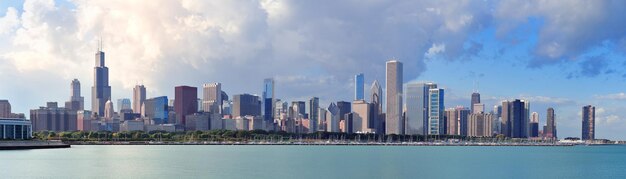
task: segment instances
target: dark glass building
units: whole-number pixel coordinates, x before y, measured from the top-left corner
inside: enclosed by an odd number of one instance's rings
[[[184,126],[186,121],[186,115],[193,114],[198,111],[197,92],[197,88],[188,86],[176,86],[175,89],[174,110],[176,114],[176,124]]]

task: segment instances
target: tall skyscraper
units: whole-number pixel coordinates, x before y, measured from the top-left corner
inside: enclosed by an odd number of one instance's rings
[[[106,101],[111,100],[111,86],[109,86],[109,69],[105,65],[105,53],[100,48],[95,55],[94,79],[94,85],[92,88],[92,111],[96,113],[100,116],[104,116],[105,106]]]
[[[405,134],[412,135],[428,135],[428,118],[429,110],[428,112],[429,102],[429,90],[437,88],[437,85],[433,83],[410,83],[406,85],[405,95],[406,101],[406,110],[405,119],[406,129]]]
[[[471,114],[471,110],[465,107],[461,106],[457,106],[456,109],[456,115],[458,123],[457,128],[459,135],[464,136],[468,136],[469,134],[468,127],[469,129],[469,115]]]
[[[471,102],[470,107],[472,111],[470,112],[474,113],[474,105],[477,104],[481,103],[480,97],[480,93],[476,92],[474,92],[473,94],[472,92],[471,98]]]
[[[11,105],[8,100],[0,100],[0,118],[11,118]]]
[[[372,112],[371,111],[373,107],[375,106],[370,103],[368,103],[364,100],[355,100],[352,104],[352,110],[354,111],[352,117],[353,117],[352,122],[352,133],[370,133],[374,132],[375,129],[374,129],[369,126],[374,126],[369,123],[375,122],[371,119],[374,117]]]
[[[530,130],[529,137],[538,137],[539,135],[539,114],[536,112],[532,112],[534,113],[531,113],[530,123],[529,126]]]
[[[175,95],[174,110],[176,114],[176,124],[184,126],[186,123],[186,115],[192,114],[197,112],[198,107],[197,98],[197,88],[189,86],[175,86]]]
[[[203,111],[207,112],[216,113],[222,113],[222,105],[223,101],[222,96],[221,83],[211,83],[207,84],[203,84],[203,102],[202,100],[203,107]]]
[[[469,115],[468,120],[468,135],[466,136],[477,137],[491,137],[493,133],[492,134],[492,130],[493,114],[489,113],[479,112],[481,113],[473,113]]]
[[[342,101],[338,101],[336,104],[336,105],[339,109],[340,121],[342,120],[346,120],[346,114],[352,112],[351,104],[350,102]]]
[[[445,134],[446,128],[444,117],[445,113],[444,96],[444,89],[435,88],[433,89],[429,89],[428,108],[428,134],[433,135],[440,135]]]
[[[546,125],[544,128],[544,137],[553,139],[557,139],[557,134],[555,118],[556,117],[553,107],[552,109],[551,107],[547,109],[546,124]]]
[[[151,120],[156,124],[167,124],[169,123],[169,119],[168,100],[167,96],[160,96],[162,97],[158,97],[147,99],[144,102],[144,107],[142,115],[143,116]]]
[[[120,112],[126,110],[132,110],[131,100],[127,98],[121,98],[123,99],[118,99],[117,102],[118,112]]]
[[[233,96],[233,102],[232,111],[233,117],[239,117],[239,116],[243,117],[247,115],[254,116],[261,116],[261,102],[258,96],[247,94],[239,94],[241,95],[237,95]]]
[[[78,111],[79,110],[84,110],[84,98],[85,97],[81,96],[81,87],[80,83],[78,79],[74,79],[71,83],[70,87],[71,91],[71,95],[70,100],[65,103],[65,108],[72,110]]]
[[[364,100],[364,74],[362,73],[355,75],[355,100]]]
[[[275,106],[275,95],[274,97],[275,91],[275,84],[274,79],[270,78],[266,78],[268,79],[264,79],[263,100],[263,107],[262,105],[263,111],[263,117],[265,121],[273,121],[274,117],[273,113]]]
[[[508,137],[515,138],[528,138],[528,128],[529,124],[528,120],[527,101],[517,99],[513,101],[502,101],[502,127],[501,129],[503,134]]]
[[[340,132],[339,122],[340,118],[339,114],[340,112],[340,110],[335,103],[331,103],[328,108],[327,113],[326,120],[327,128],[326,126],[327,132]]]
[[[582,107],[582,135],[581,139],[584,140],[594,140],[595,138],[595,107],[590,105],[589,105]]]
[[[146,89],[144,85],[135,85],[134,89],[133,87],[133,92],[132,109],[134,113],[142,113],[141,108],[143,103],[146,99]]]
[[[403,67],[402,63],[396,60],[386,62],[386,125],[386,134],[404,134],[404,124],[402,116],[402,101],[403,71]]]
[[[458,132],[459,126],[458,128],[459,121],[458,123],[458,118],[456,115],[457,113],[455,108],[450,108],[445,110],[445,118],[447,121],[447,129],[446,134],[449,135],[459,135],[459,130]]]
[[[115,113],[113,103],[111,100],[108,100],[105,104],[104,118],[108,120],[113,120],[115,116],[114,117]]]
[[[374,106],[371,112],[373,113],[373,117],[374,123],[373,121],[372,125],[375,125],[370,128],[374,128],[376,133],[379,134],[384,134],[385,129],[384,125],[385,119],[382,115],[383,111],[382,96],[383,96],[382,89],[380,85],[377,80],[374,80],[371,87],[370,92],[370,99],[373,106]]]
[[[319,113],[319,98],[315,97],[312,97],[309,101],[308,111],[310,123],[310,129],[313,131],[311,132],[316,132],[319,128],[318,129]]]

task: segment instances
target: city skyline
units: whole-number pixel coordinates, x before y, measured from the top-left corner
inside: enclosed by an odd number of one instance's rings
[[[596,138],[623,139],[626,134],[621,129],[625,127],[623,71],[611,67],[623,60],[619,45],[615,45],[625,34],[602,30],[606,35],[587,41],[589,45],[576,43],[574,36],[590,29],[584,28],[571,34],[563,34],[554,39],[547,38],[557,31],[550,28],[556,25],[580,26],[589,24],[568,23],[559,25],[548,14],[526,20],[508,16],[504,11],[513,4],[509,2],[495,5],[495,14],[486,14],[481,3],[474,2],[455,7],[474,18],[467,27],[443,26],[446,31],[463,37],[461,42],[437,36],[437,31],[425,29],[433,34],[429,43],[409,44],[401,40],[382,44],[401,50],[377,52],[370,46],[362,46],[367,52],[344,48],[355,44],[338,43],[340,52],[324,48],[320,51],[310,50],[321,44],[339,42],[324,34],[338,35],[342,32],[321,31],[302,44],[313,47],[298,49],[287,48],[299,35],[298,31],[285,40],[275,39],[265,43],[278,49],[270,49],[276,56],[256,55],[264,50],[245,45],[254,42],[242,35],[224,34],[225,44],[208,44],[209,48],[231,45],[241,48],[244,55],[215,51],[204,53],[199,49],[165,51],[168,41],[155,41],[156,47],[147,45],[143,49],[127,48],[131,46],[144,46],[138,41],[123,41],[122,37],[136,37],[132,34],[118,33],[111,27],[131,28],[127,25],[115,26],[113,15],[95,15],[109,20],[87,28],[85,32],[79,32],[70,25],[47,18],[33,19],[23,13],[66,16],[77,21],[82,20],[71,12],[62,9],[77,9],[82,12],[92,4],[75,5],[61,0],[52,4],[45,2],[3,1],[0,5],[0,18],[18,25],[2,23],[0,30],[0,39],[6,39],[0,46],[1,81],[5,82],[0,92],[0,98],[10,100],[14,112],[25,113],[49,101],[64,102],[69,98],[67,84],[75,78],[81,81],[82,96],[91,97],[93,56],[99,37],[103,38],[107,65],[110,69],[111,101],[132,97],[132,88],[140,82],[146,85],[148,98],[163,96],[174,97],[174,86],[187,85],[200,88],[204,83],[220,82],[229,95],[251,93],[261,97],[262,78],[276,79],[276,98],[286,101],[308,101],[312,96],[319,97],[321,108],[335,101],[352,101],[354,85],[353,76],[363,71],[366,85],[378,80],[384,89],[385,83],[384,62],[394,57],[405,63],[404,84],[414,81],[433,81],[446,90],[446,108],[469,104],[474,81],[480,82],[480,94],[487,110],[502,100],[527,99],[533,104],[530,111],[539,113],[540,127],[546,124],[546,108],[555,107],[559,137],[580,136],[581,106],[590,104],[596,107]],[[47,23],[54,27],[71,28],[66,31],[46,32],[63,38],[36,40],[31,43],[22,42],[35,28],[22,23],[33,22],[35,26]],[[454,22],[462,17],[447,14],[445,3],[425,4],[427,12],[436,17],[436,22]],[[410,24],[400,24],[400,30],[392,35],[397,38],[408,37],[422,21],[416,20]],[[517,32],[506,33],[503,41],[496,35],[507,28],[506,24],[495,25],[500,19],[522,21],[509,26],[520,25]],[[266,4],[260,11],[266,11],[268,19],[275,21],[278,5]],[[266,26],[289,29],[299,22],[272,22]],[[240,19],[238,26],[242,27],[259,19]],[[359,39],[361,44],[384,42],[378,39]],[[347,22],[351,20],[338,14],[330,14],[337,20]],[[48,44],[51,49],[39,49],[34,43]],[[45,86],[46,93],[35,93],[38,86]],[[550,46],[551,42],[564,45],[563,49]],[[494,24],[484,22],[484,16],[491,17]],[[287,7],[297,8],[302,4],[288,3]],[[369,31],[357,31],[356,35],[374,33]],[[607,6],[625,7],[622,4],[601,4]],[[597,39],[610,41],[608,45],[600,44]],[[68,38],[78,32],[80,39]],[[373,19],[376,23],[385,24],[385,20]],[[204,46],[201,42],[194,41],[191,45]],[[375,29],[374,32],[390,32],[385,29]],[[612,9],[605,13],[618,13],[621,11]],[[368,27],[372,24],[350,24]],[[242,28],[246,34],[253,28]],[[12,37],[20,30],[26,33]],[[470,7],[479,7],[477,11],[470,11]],[[314,57],[301,56],[310,52]],[[481,23],[487,26],[476,30]],[[588,89],[590,86],[603,86],[599,88]],[[62,51],[68,47],[76,51]],[[256,12],[256,7],[245,6]],[[196,34],[204,39],[213,38]],[[91,109],[91,105],[85,105],[84,109]],[[266,69],[256,69],[264,66],[271,66]],[[466,43],[471,48],[462,48]],[[88,98],[84,103],[92,104]],[[169,15],[176,12],[164,11]],[[420,43],[424,38],[416,38]],[[367,86],[364,94],[369,94]],[[325,52],[332,56],[324,57]],[[287,60],[300,58],[305,60]],[[531,16],[523,13],[522,17]]]

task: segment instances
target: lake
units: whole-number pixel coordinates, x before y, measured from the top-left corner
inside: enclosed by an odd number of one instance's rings
[[[585,146],[563,147],[464,147],[452,146],[448,147],[404,146],[245,146],[213,145],[182,146],[166,145],[134,145],[98,146],[76,145],[66,149],[24,150],[16,151],[0,151],[0,178],[269,178],[431,178],[626,178],[626,146]]]

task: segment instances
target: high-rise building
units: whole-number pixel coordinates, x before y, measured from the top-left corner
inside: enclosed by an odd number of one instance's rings
[[[557,139],[557,134],[555,118],[556,117],[553,107],[552,109],[551,107],[547,109],[546,124],[546,125],[544,128],[543,133],[545,138],[556,139]]]
[[[346,120],[345,115],[351,112],[352,112],[351,105],[353,105],[349,102],[343,101],[338,101],[336,104],[339,109],[340,121]]]
[[[445,110],[445,118],[447,121],[447,129],[446,134],[449,135],[459,135],[459,130],[458,132],[459,127],[458,126],[459,122],[458,121],[457,112],[455,108],[450,108]]]
[[[529,137],[538,137],[539,135],[539,114],[536,112],[532,112],[531,114],[529,126]]]
[[[118,112],[124,111],[127,110],[132,110],[131,100],[127,98],[121,98],[123,99],[118,99],[117,102]]]
[[[176,114],[176,124],[178,125],[185,126],[186,119],[186,115],[192,114],[197,112],[198,107],[197,98],[197,88],[189,86],[176,86],[175,89],[175,95],[174,110]]]
[[[476,103],[472,105],[471,108],[472,113],[483,113],[485,112],[485,108],[484,104],[480,103]]]
[[[263,112],[263,119],[266,121],[273,121],[274,117],[273,113],[275,106],[275,84],[274,79],[270,78],[266,79],[264,79],[263,100],[263,106],[262,104]],[[303,114],[306,110],[302,110]]]
[[[364,100],[357,100],[352,103],[353,114],[352,115],[352,133],[373,133],[375,129],[369,127],[374,125],[369,124],[375,122],[371,119],[374,117],[371,111],[373,107],[375,106],[370,103],[368,103]]]
[[[590,105],[589,105],[582,107],[582,135],[581,139],[584,140],[594,140],[595,138],[595,107]]]
[[[471,114],[471,110],[465,107],[461,106],[457,106],[455,110],[456,112],[457,122],[458,120],[457,129],[459,135],[464,136],[468,136],[469,132],[468,133],[469,123],[469,115]]]
[[[471,102],[470,107],[472,111],[470,112],[475,113],[474,110],[474,105],[477,104],[481,103],[480,97],[480,93],[476,92],[475,92],[471,94]]]
[[[528,112],[528,108],[527,101],[517,99],[513,101],[502,101],[502,124],[501,131],[506,137],[517,138],[527,138],[528,136],[529,121]]]
[[[383,92],[381,87],[377,80],[374,80],[371,87],[370,92],[370,101],[374,107],[373,108],[371,112],[373,113],[373,118],[374,122],[372,124],[371,128],[374,128],[376,133],[380,134],[384,134],[385,129],[384,125],[385,119],[386,118],[382,117],[382,113],[384,112],[382,106],[383,106],[382,101]]]
[[[250,116],[261,116],[261,102],[258,96],[247,94],[239,94],[241,95],[237,95],[233,96],[233,100],[232,113],[233,117],[241,117],[249,115]]]
[[[134,89],[133,87],[133,92],[132,109],[134,113],[142,113],[141,108],[143,103],[146,99],[146,89],[144,85],[135,85]]]
[[[445,112],[444,97],[444,89],[435,88],[433,89],[429,89],[428,108],[428,135],[440,135],[445,134],[446,128],[446,122],[444,119]]]
[[[397,60],[394,60],[386,62],[386,120],[386,134],[404,134],[404,124],[402,116],[402,108],[403,104],[402,100],[403,72],[403,64]]]
[[[327,128],[326,126],[327,132],[340,132],[340,129],[339,124],[340,118],[339,113],[340,115],[340,110],[335,103],[331,103],[328,108],[327,113],[326,120]]]
[[[84,98],[85,97],[81,96],[81,87],[80,83],[78,79],[74,79],[71,83],[71,95],[70,100],[65,103],[65,108],[72,110],[78,111],[79,110],[84,110]]]
[[[307,117],[306,112],[306,103],[303,101],[292,101],[292,106],[295,113],[297,113],[298,114],[293,114],[290,116],[295,117],[299,115],[300,115],[304,118],[306,118]]]
[[[319,128],[318,126],[319,114],[319,98],[315,97],[312,97],[309,101],[308,111],[310,123],[310,128],[312,132],[316,132]]]
[[[66,108],[59,108],[57,102],[48,102],[46,107],[41,107],[38,109],[34,109],[30,110],[30,119],[32,123],[32,132],[45,131],[53,131],[57,132],[62,131],[73,131],[77,130],[77,112]]]
[[[11,118],[11,105],[8,100],[0,100],[0,118]]]
[[[501,134],[502,120],[501,113],[502,115],[502,106],[500,105],[494,105],[493,111],[494,115],[494,119],[493,132],[497,134]]]
[[[151,98],[144,101],[142,116],[145,117],[154,122],[154,124],[167,124],[169,123],[169,119],[168,100],[167,96],[161,96],[159,97]]]
[[[355,75],[355,100],[364,100],[364,74],[362,73]]]
[[[109,86],[109,69],[105,65],[105,53],[100,48],[95,55],[94,80],[94,85],[92,88],[92,111],[99,116],[104,116],[105,106],[106,101],[111,100],[111,86]]]
[[[492,130],[493,114],[489,113],[485,113],[481,112],[482,113],[473,113],[469,115],[468,126],[468,136],[475,137],[491,137],[492,135]]]
[[[222,107],[223,101],[222,96],[221,83],[209,83],[203,85],[203,97],[202,101],[203,107],[203,111],[213,113],[217,113],[221,114],[222,112]]]
[[[115,116],[115,113],[113,103],[111,100],[108,100],[105,104],[104,118],[108,120],[113,120]]]
[[[405,119],[406,129],[405,133],[409,135],[424,135],[428,134],[428,118],[429,110],[428,112],[429,102],[429,90],[437,88],[437,85],[433,83],[410,83],[406,85],[405,94],[406,102],[405,106],[406,108],[406,112]]]

